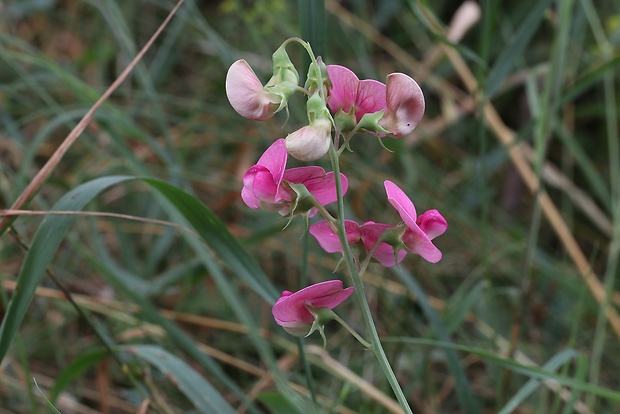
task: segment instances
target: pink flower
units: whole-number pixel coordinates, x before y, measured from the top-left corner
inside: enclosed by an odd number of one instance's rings
[[[432,263],[436,263],[442,258],[442,254],[439,249],[430,241],[445,232],[447,228],[447,222],[437,210],[430,210],[417,217],[416,211],[414,205],[406,195],[397,185],[390,181],[386,180],[384,184],[388,200],[391,205],[395,207],[407,228],[402,237],[402,241],[406,248],[413,253],[420,255],[426,260]]]
[[[368,119],[363,124],[364,128],[381,136],[387,132],[396,137],[402,137],[413,131],[420,121],[424,113],[425,103],[423,94],[418,84],[410,77],[401,73],[392,73],[387,76],[387,84],[372,80],[359,80],[357,76],[347,68],[336,65],[328,65],[327,70],[332,86],[328,103],[330,109],[334,112],[355,113],[355,123],[359,123],[364,115],[384,111],[377,125],[375,119]]]
[[[348,243],[353,246],[357,244],[361,246],[367,254],[371,251],[385,230],[394,227],[386,224],[370,222],[367,222],[361,225],[351,220],[345,220],[345,230]],[[311,224],[309,232],[314,236],[321,247],[328,253],[343,253],[342,247],[338,235],[331,227],[327,221]],[[385,242],[381,242],[374,251],[372,257],[379,261],[384,267],[392,267],[401,262],[407,254],[404,250],[400,250],[396,257],[394,248]]]
[[[243,200],[247,206],[253,209],[261,208],[270,212],[279,211],[283,216],[289,213],[293,202],[297,196],[296,192],[286,183],[303,184],[316,200],[323,206],[337,200],[333,171],[327,174],[322,167],[313,166],[285,169],[288,155],[284,139],[278,139],[265,151],[256,164],[249,169],[243,176],[243,188],[241,194]],[[348,189],[348,182],[345,176],[341,174],[343,193]]]
[[[327,71],[332,85],[328,102],[330,109],[336,114],[340,109],[345,113],[353,112],[358,123],[365,113],[373,113],[382,110],[386,108],[386,85],[376,80],[362,80],[361,82],[354,72],[345,67],[337,65],[327,65]]]
[[[261,121],[266,120],[272,117],[280,106],[281,98],[275,94],[267,92],[253,70],[245,60],[241,59],[233,63],[229,69],[226,78],[226,92],[228,99],[235,111],[244,117],[249,119]]]
[[[272,309],[272,313],[277,324],[281,326],[289,333],[296,336],[305,336],[310,333],[313,325],[315,321],[315,317],[308,308],[309,306],[313,308],[327,308],[332,309],[337,306],[349,297],[355,288],[351,287],[343,289],[343,283],[339,280],[330,280],[311,285],[294,293],[288,291],[284,291],[281,297],[275,304]]]
[[[401,73],[392,73],[387,76],[387,110],[379,124],[396,137],[402,137],[413,131],[422,118],[425,110],[425,102],[423,94],[418,84],[410,77]]]

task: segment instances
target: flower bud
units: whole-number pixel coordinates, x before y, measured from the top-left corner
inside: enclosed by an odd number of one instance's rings
[[[327,153],[331,144],[331,138],[332,124],[328,110],[325,102],[317,93],[309,98],[307,104],[307,108],[309,124],[290,134],[286,138],[286,145],[288,153],[295,158],[302,161],[313,161],[319,159]]]

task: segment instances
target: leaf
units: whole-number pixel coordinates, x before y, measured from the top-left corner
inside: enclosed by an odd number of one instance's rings
[[[532,378],[525,383],[513,396],[497,414],[510,414],[541,385],[542,381],[540,379]],[[551,372],[555,371],[563,365],[573,359],[578,354],[573,350],[565,350],[555,355],[546,363],[541,368]]]
[[[45,271],[55,254],[70,225],[76,217],[69,215],[65,216],[47,216],[42,222],[34,236],[31,246],[27,253],[17,279],[17,284],[15,292],[10,301],[0,327],[0,361],[2,361],[7,352],[17,330],[23,320]],[[103,177],[79,186],[63,196],[51,211],[80,211],[93,198],[110,186],[132,179],[132,177],[124,176],[116,176],[112,177]]]
[[[269,304],[273,304],[279,296],[278,292],[258,265],[241,244],[228,230],[224,224],[215,214],[196,198],[184,191],[170,184],[155,179],[144,179],[145,182],[165,196],[194,228],[200,236],[233,271]]]
[[[408,289],[415,294],[418,302],[430,324],[436,336],[444,342],[449,343],[450,339],[448,330],[441,320],[439,316],[430,304],[424,291],[412,275],[401,267],[395,267],[391,269],[403,282]],[[464,413],[479,413],[478,402],[473,394],[464,370],[457,353],[451,349],[446,349],[445,351],[448,367],[455,381],[455,386],[457,395]]]
[[[90,349],[76,357],[66,368],[64,368],[56,378],[54,385],[50,392],[50,401],[55,402],[61,392],[65,389],[68,384],[83,373],[92,366],[100,361],[105,357],[109,355],[109,351],[104,348],[93,348],[95,349]]]
[[[167,376],[176,386],[192,403],[200,412],[207,414],[217,413],[220,414],[234,414],[235,411],[214,387],[181,359],[158,346],[150,345],[134,345],[120,348],[133,354],[154,366]]]
[[[422,345],[439,347],[458,351],[475,355],[508,368],[514,372],[537,379],[554,381],[561,385],[573,388],[573,389],[600,396],[614,402],[620,402],[620,392],[601,387],[586,381],[572,379],[546,370],[537,366],[524,365],[512,359],[501,357],[492,352],[469,346],[458,345],[450,342],[432,340],[421,338],[399,337],[392,337],[390,338],[382,338],[382,342],[387,343],[398,343]],[[575,350],[566,350],[574,353],[576,356]]]
[[[513,36],[500,53],[490,71],[486,84],[486,96],[490,97],[497,91],[504,79],[512,69],[518,59],[522,59],[525,50],[542,21],[544,16],[544,13],[547,8],[551,4],[552,0],[542,0],[534,3],[530,11]]]

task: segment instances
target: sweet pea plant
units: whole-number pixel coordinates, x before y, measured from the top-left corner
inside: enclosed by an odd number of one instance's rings
[[[307,96],[306,104],[308,124],[285,137],[276,140],[244,175],[241,197],[248,207],[282,215],[290,221],[299,216],[305,220],[308,230],[325,252],[341,254],[342,258],[338,268],[347,267],[352,286],[344,288],[341,280],[329,280],[306,287],[294,293],[285,290],[272,309],[275,322],[292,335],[305,337],[318,330],[325,340],[323,325],[335,319],[367,348],[374,352],[404,412],[412,412],[383,350],[365,294],[362,278],[370,262],[374,260],[387,267],[397,266],[410,254],[415,254],[432,263],[438,262],[443,255],[431,240],[447,231],[447,222],[437,210],[429,210],[418,216],[413,203],[401,188],[388,179],[384,183],[388,203],[394,207],[402,219],[402,223],[388,224],[369,221],[361,224],[345,218],[343,198],[348,188],[348,180],[340,170],[339,158],[352,146],[354,137],[361,132],[373,134],[381,146],[385,136],[400,138],[412,132],[422,119],[425,107],[424,96],[418,84],[410,77],[401,73],[388,74],[385,84],[375,80],[361,80],[350,70],[340,65],[327,65],[314,54],[309,44],[296,37],[284,42],[273,54],[273,76],[264,86],[245,60],[237,60],[229,69],[226,80],[226,92],[231,105],[241,116],[258,121],[268,120],[277,112],[287,110],[290,98],[298,92]],[[332,309],[347,299],[355,290],[367,330],[368,341],[351,329]],[[311,58],[305,85],[300,87],[298,72],[286,52],[287,45],[295,42],[303,46]],[[327,172],[321,167],[312,165],[287,169],[288,155],[305,162],[313,162],[328,154],[333,171]],[[333,216],[324,206],[337,202],[337,216]],[[308,226],[308,219],[318,214],[324,219]]]

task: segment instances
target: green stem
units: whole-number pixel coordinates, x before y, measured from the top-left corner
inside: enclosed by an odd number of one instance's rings
[[[338,156],[335,148],[332,144],[329,151],[329,155],[333,170],[336,184],[338,213],[338,234],[343,250],[343,255],[351,276],[357,298],[360,304],[362,315],[370,337],[370,345],[369,349],[373,351],[398,401],[405,413],[413,414],[411,409],[383,349],[369,306],[364,290],[362,279],[356,268],[350,247],[347,240],[344,222],[344,205]]]
[[[336,314],[334,312],[332,316],[334,320],[335,320],[339,323],[353,336],[364,346],[369,349],[372,349],[372,344],[364,339],[340,317]]]

